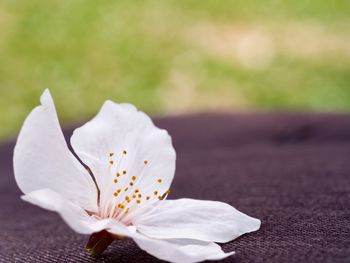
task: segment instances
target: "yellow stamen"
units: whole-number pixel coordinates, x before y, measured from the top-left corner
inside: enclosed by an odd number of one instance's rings
[[[165,199],[170,192],[170,190],[168,190],[161,196],[162,200]]]

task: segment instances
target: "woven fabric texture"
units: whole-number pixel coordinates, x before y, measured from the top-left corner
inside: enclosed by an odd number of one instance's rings
[[[223,201],[250,215],[262,219],[262,226],[259,231],[241,237],[222,246],[225,251],[236,250],[236,255],[226,259],[222,262],[350,262],[350,115],[317,114],[204,114],[191,116],[160,118],[155,120],[158,126],[168,129],[173,138],[174,145],[177,151],[177,170],[169,198],[174,199],[182,197]],[[137,247],[131,239],[114,242],[99,259],[90,255],[83,249],[89,237],[71,231],[57,214],[43,210],[20,200],[20,193],[14,181],[12,166],[12,155],[14,143],[0,144],[0,262],[160,262]],[[68,138],[72,132],[70,128],[66,133]]]

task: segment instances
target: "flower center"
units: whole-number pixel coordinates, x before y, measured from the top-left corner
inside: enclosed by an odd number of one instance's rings
[[[122,221],[141,206],[145,207],[155,202],[166,198],[170,191],[168,189],[165,193],[159,194],[158,186],[160,186],[163,182],[163,178],[144,178],[154,175],[149,174],[149,170],[148,167],[152,165],[152,162],[146,159],[138,161],[133,160],[133,165],[142,166],[137,175],[129,172],[125,164],[128,164],[127,159],[129,154],[127,150],[124,150],[119,153],[112,152],[108,153],[108,160],[113,176],[111,184],[113,184],[113,191],[111,191],[112,207],[109,208],[108,217],[117,219],[117,220]],[[147,179],[147,186],[141,182]]]

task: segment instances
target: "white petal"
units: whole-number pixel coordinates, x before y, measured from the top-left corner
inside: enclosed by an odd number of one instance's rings
[[[205,242],[196,240],[184,239],[175,239],[169,240],[153,239],[140,234],[132,236],[134,240],[138,245],[139,247],[147,252],[152,255],[160,259],[176,263],[186,263],[199,262],[205,260],[217,260],[222,259],[234,254],[234,252],[227,253],[223,252],[220,246],[214,243],[210,242]]]
[[[174,176],[176,155],[171,142],[171,138],[166,131],[155,127],[150,118],[142,112],[138,111],[134,106],[127,104],[117,104],[107,100],[96,117],[81,127],[75,130],[71,139],[71,143],[75,151],[84,163],[88,165],[95,175],[97,183],[101,191],[101,204],[107,206],[102,211],[109,211],[108,207],[113,207],[115,204],[125,200],[125,195],[130,195],[137,188],[142,197],[140,201],[145,204],[146,196],[151,196],[147,203],[157,200],[159,196],[168,190]],[[117,198],[112,195],[118,189],[124,189],[128,186],[128,190],[120,193]],[[114,179],[118,179],[118,183],[113,183]],[[121,177],[115,177],[118,172]],[[157,190],[157,196],[153,193]],[[135,207],[135,203],[129,205]],[[136,177],[133,182],[132,176]],[[125,149],[126,154],[122,154]],[[124,170],[127,174],[122,174]]]
[[[65,222],[75,231],[82,234],[89,234],[101,231],[101,230],[114,228],[114,234],[129,236],[129,231],[127,227],[115,220],[109,219],[99,220],[92,217],[87,214],[87,212],[77,205],[70,201],[64,198],[57,193],[49,189],[40,189],[22,196],[22,199],[30,203],[41,207],[42,208],[59,213]]]
[[[152,210],[138,218],[135,218],[133,222],[139,231],[148,236],[155,238],[185,238],[196,239],[206,241],[223,242],[227,242],[234,239],[243,234],[260,229],[260,220],[248,216],[240,212],[233,207],[225,203],[213,201],[207,201],[188,199],[179,199],[177,200],[167,200],[162,202]]]
[[[72,154],[68,148],[58,121],[54,104],[50,94],[47,89],[41,97],[41,105],[35,108],[29,115],[24,123],[18,138],[14,151],[14,168],[15,178],[19,187],[25,194],[39,189],[46,188],[52,189],[66,198],[77,203],[86,209],[94,212],[97,208],[97,190],[91,177],[88,173]]]

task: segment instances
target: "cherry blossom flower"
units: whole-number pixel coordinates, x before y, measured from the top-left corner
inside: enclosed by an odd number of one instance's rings
[[[111,101],[106,101],[97,116],[73,132],[70,142],[78,158],[69,149],[60,127],[55,108],[50,92],[46,90],[41,97],[41,105],[35,108],[26,119],[20,132],[14,152],[14,169],[16,182],[24,194],[21,199],[48,210],[57,212],[70,227],[78,233],[91,235],[87,247],[90,252],[98,254],[103,252],[112,241],[126,237],[132,238],[141,249],[158,258],[172,262],[198,262],[204,260],[217,260],[231,255],[235,252],[226,253],[215,242],[228,242],[243,234],[258,230],[260,226],[260,220],[245,215],[226,203],[219,202],[188,199],[166,200],[174,176],[176,156],[171,139],[167,131],[157,128],[148,116],[129,104],[118,104]]]

